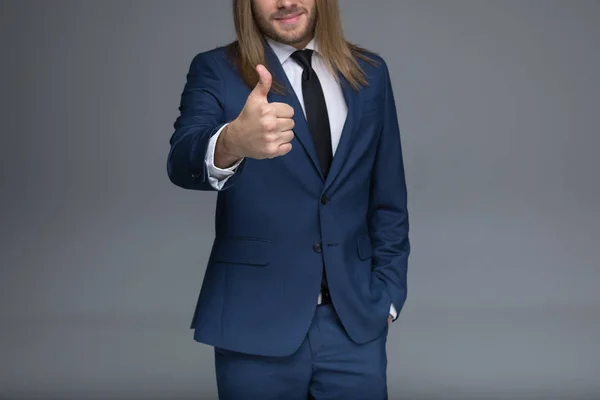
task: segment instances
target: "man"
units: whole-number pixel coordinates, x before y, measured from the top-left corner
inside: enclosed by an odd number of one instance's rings
[[[189,190],[217,190],[216,234],[192,323],[195,340],[215,347],[215,364],[219,396],[225,399],[387,399],[385,346],[390,321],[396,318],[405,301],[407,263],[409,248],[405,177],[396,111],[388,69],[382,58],[344,41],[337,0],[233,0],[236,43],[198,54],[191,63],[168,156],[168,174],[173,184]]]

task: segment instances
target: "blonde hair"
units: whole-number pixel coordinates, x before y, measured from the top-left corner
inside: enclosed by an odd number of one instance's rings
[[[338,0],[315,0],[317,14],[314,38],[326,65],[332,72],[339,71],[354,89],[369,85],[365,75],[359,64],[357,59],[362,59],[372,64],[377,64],[368,56],[370,52],[346,41],[344,37],[340,15]],[[237,40],[229,45],[229,54],[237,65],[243,81],[250,87],[254,87],[258,82],[258,75],[255,69],[258,64],[265,64],[264,40],[254,17],[252,6],[252,0],[233,0],[233,17]],[[272,89],[277,92],[282,92],[282,85],[274,80]],[[338,74],[334,73],[335,78]]]

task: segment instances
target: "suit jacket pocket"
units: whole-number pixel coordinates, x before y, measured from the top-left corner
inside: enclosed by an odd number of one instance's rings
[[[269,239],[236,237],[223,237],[215,240],[211,254],[211,260],[218,262],[262,266],[267,265],[270,261],[270,253],[271,243]]]

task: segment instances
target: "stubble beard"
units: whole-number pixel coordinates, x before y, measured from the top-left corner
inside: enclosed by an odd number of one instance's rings
[[[262,34],[277,42],[293,46],[306,40],[314,35],[316,23],[316,10],[314,9],[305,14],[308,18],[305,28],[300,32],[292,36],[286,35],[279,32],[271,23],[270,17],[266,18],[263,16],[255,14],[255,19],[258,27]]]

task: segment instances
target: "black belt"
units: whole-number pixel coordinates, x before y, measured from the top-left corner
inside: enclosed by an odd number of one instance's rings
[[[322,268],[321,291],[320,289],[321,295],[321,304],[330,304],[331,302],[331,298],[330,293],[328,287],[328,283],[325,269],[325,265],[323,265]]]
[[[327,286],[323,285],[321,285],[321,292],[320,290],[321,296],[321,305],[330,304],[332,303],[331,298],[329,290]]]

